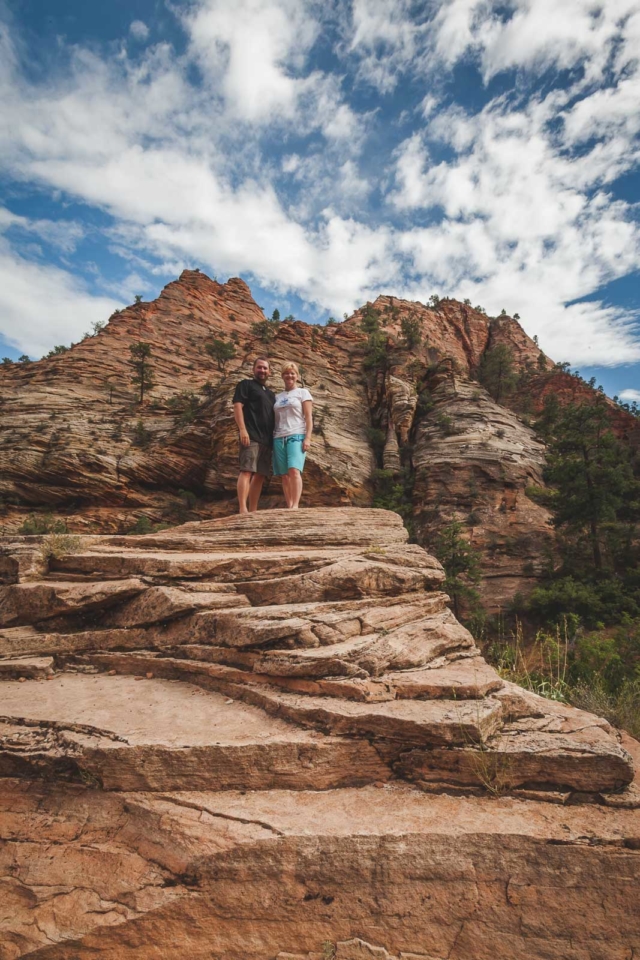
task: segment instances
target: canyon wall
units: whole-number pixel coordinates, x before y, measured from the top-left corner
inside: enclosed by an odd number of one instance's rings
[[[483,356],[496,344],[507,344],[518,368],[530,370],[532,409],[547,392],[584,388],[565,373],[540,375],[540,350],[514,319],[491,318],[465,304],[446,299],[431,307],[383,295],[342,323],[321,327],[288,320],[266,341],[255,329],[265,318],[242,279],[220,284],[199,272],[186,271],[151,303],[137,303],[111,317],[105,328],[59,355],[26,364],[16,363],[0,367],[0,498],[3,533],[16,532],[30,513],[47,511],[64,518],[70,529],[85,532],[126,532],[143,516],[151,525],[225,516],[236,510],[237,436],[230,403],[236,381],[249,375],[255,355],[267,354],[272,365],[271,385],[279,389],[282,362],[295,359],[314,398],[315,432],[307,464],[303,505],[371,505],[380,467],[412,480],[406,491],[417,542],[429,547],[441,526],[454,518],[463,521],[472,542],[482,550],[484,601],[491,610],[503,606],[518,589],[525,592],[535,581],[551,534],[547,512],[526,497],[527,486],[541,484],[545,449],[522,415],[494,401],[476,379]],[[150,344],[154,385],[140,405],[132,378],[130,346],[139,342]],[[372,365],[365,321],[374,314],[384,343],[384,365]],[[232,340],[237,355],[220,368],[205,349],[214,337]],[[401,326],[407,318],[418,325],[421,343],[408,350]],[[620,433],[638,430],[633,418],[611,406]],[[282,505],[278,484],[272,480],[262,499],[263,507]]]

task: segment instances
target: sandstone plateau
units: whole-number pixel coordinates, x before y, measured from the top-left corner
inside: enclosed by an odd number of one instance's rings
[[[448,609],[441,565],[409,538],[399,516],[388,511],[341,507],[275,511],[188,523],[148,536],[90,535],[52,557],[42,537],[6,537],[0,555],[0,824],[0,959],[83,960],[87,958],[261,960],[628,960],[640,954],[640,789],[635,775],[640,746],[596,717],[508,684],[484,661],[471,636]]]
[[[407,491],[417,541],[428,549],[438,528],[454,517],[464,522],[483,559],[483,601],[493,611],[536,583],[552,535],[546,510],[527,497],[527,487],[541,484],[545,449],[522,415],[494,401],[476,380],[482,358],[496,344],[507,344],[518,367],[532,370],[526,400],[532,410],[549,391],[566,398],[590,389],[562,371],[539,373],[540,350],[514,319],[489,317],[466,305],[447,299],[432,307],[383,295],[342,323],[321,327],[291,321],[281,323],[269,343],[254,332],[265,316],[240,278],[220,284],[198,272],[186,271],[151,303],[138,303],[111,317],[104,329],[60,355],[36,362],[0,367],[0,504],[4,534],[15,533],[30,512],[48,512],[64,518],[72,531],[104,533],[126,532],[143,516],[153,525],[233,514],[238,442],[230,403],[236,381],[249,374],[254,356],[267,353],[273,365],[272,385],[279,387],[282,362],[296,359],[314,396],[316,433],[307,464],[303,506],[371,505],[377,468],[410,472],[413,486]],[[155,385],[141,405],[131,381],[130,346],[139,341],[151,345]],[[367,336],[361,322],[373,309],[379,319],[386,342],[386,367],[383,372],[366,367]],[[233,339],[237,355],[221,371],[204,349],[213,336]],[[637,440],[638,421],[612,405],[611,414],[619,435]],[[407,317],[417,322],[423,340],[412,350],[407,349],[400,327]],[[280,490],[273,482],[263,498],[263,507],[283,506]],[[190,393],[193,406],[180,414],[174,403]]]

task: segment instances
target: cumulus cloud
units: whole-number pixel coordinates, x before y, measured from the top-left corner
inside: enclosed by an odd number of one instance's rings
[[[640,236],[633,208],[612,193],[612,183],[639,163],[640,0],[613,0],[599,9],[571,0],[560,11],[547,0],[454,0],[419,6],[407,0],[354,0],[349,4],[291,0],[197,0],[179,10],[188,43],[180,56],[169,44],[127,44],[117,59],[80,45],[64,49],[65,62],[41,81],[29,79],[7,30],[0,38],[5,55],[0,60],[0,165],[6,178],[107,213],[113,220],[103,239],[125,262],[130,285],[190,263],[207,264],[214,273],[252,275],[282,296],[289,292],[339,314],[384,291],[425,299],[431,292],[469,297],[494,313],[517,310],[551,356],[574,363],[618,364],[640,358],[635,316],[600,301],[599,287],[640,267]],[[31,220],[0,210],[0,228],[6,229],[5,259],[18,263],[20,276],[42,269],[8,243],[19,236],[35,237],[71,256],[84,227],[66,218]],[[518,71],[515,88],[475,108],[451,101],[452,68],[461,61],[477,66],[485,82],[505,71]],[[62,301],[86,312],[103,303],[61,271],[54,273]],[[134,39],[148,40],[147,25],[135,20],[128,30]],[[573,71],[556,84],[544,72]],[[398,97],[405,79],[414,101]]]
[[[136,40],[143,41],[147,39],[149,35],[149,28],[142,20],[135,20],[130,25],[129,32]]]
[[[14,214],[6,208],[0,207],[0,232],[3,233],[12,228],[20,232],[35,235],[64,253],[70,253],[74,251],[78,243],[85,235],[85,228],[78,221],[39,219],[32,219]]]
[[[53,344],[66,344],[78,340],[94,321],[102,321],[123,304],[115,299],[93,295],[77,280],[66,271],[49,265],[37,264],[16,255],[3,240],[0,244],[0,314],[3,318],[2,334],[7,342],[18,349],[38,358],[50,349]]]
[[[347,28],[350,32],[349,51],[358,58],[358,79],[373,86],[383,93],[388,93],[395,88],[401,76],[413,67],[426,30],[425,22],[417,23],[412,13],[410,0],[353,0],[350,23]]]
[[[634,389],[626,389],[620,392],[620,399],[625,402],[630,403],[640,403],[640,390]]]
[[[563,116],[569,122],[599,91],[558,112],[558,95],[554,91],[545,99],[535,99],[517,110],[504,98],[472,116],[455,107],[436,116],[425,134],[414,133],[397,149],[396,188],[389,199],[404,215],[429,210],[437,221],[432,227],[407,230],[400,242],[417,273],[429,278],[445,292],[478,300],[495,314],[504,306],[528,318],[530,332],[537,332],[545,349],[554,357],[580,363],[619,363],[640,359],[640,349],[634,317],[594,300],[574,304],[614,278],[626,275],[640,264],[640,231],[628,204],[613,199],[602,187],[608,176],[601,141],[574,153],[572,132],[556,132],[551,122]],[[453,158],[435,164],[430,160],[430,144],[451,149]],[[628,151],[620,150],[617,160],[626,170],[634,165],[634,151],[629,136]]]
[[[592,4],[577,0],[565,0],[560,4],[552,0],[510,0],[505,4],[490,0],[452,0],[440,4],[432,26],[435,50],[441,59],[451,65],[470,52],[477,55],[486,81],[504,70],[516,68],[541,72],[549,68],[568,70],[579,65],[589,80],[600,79],[609,63],[613,41],[625,42],[629,32],[627,20],[638,13],[637,0],[609,0],[604,4]]]

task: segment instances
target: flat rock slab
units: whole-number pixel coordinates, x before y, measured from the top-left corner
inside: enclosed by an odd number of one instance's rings
[[[386,702],[360,703],[329,697],[300,696],[292,693],[247,685],[236,687],[237,695],[246,701],[258,704],[271,713],[308,727],[343,736],[363,738],[379,738],[408,744],[428,744],[433,746],[447,744],[469,744],[481,742],[499,729],[502,721],[502,708],[500,702],[489,698],[471,701],[434,700],[430,701],[396,700]]]
[[[202,789],[269,789],[276,786],[300,789],[318,789],[388,780],[392,772],[369,743],[322,736],[268,715],[255,707],[188,684],[162,680],[119,676],[59,674],[49,681],[5,682],[2,686],[2,712],[4,723],[0,725],[0,776],[44,776],[98,783],[107,790],[143,789],[148,790],[197,788]]]
[[[365,957],[442,960],[624,960],[640,946],[638,813],[585,805],[577,807],[514,800],[428,796],[405,784],[301,793],[287,790],[108,794],[76,785],[5,782],[0,784],[3,817],[5,877],[0,882],[3,906],[0,937],[12,959],[38,950],[59,960],[97,956],[130,960],[187,956],[192,960],[263,960],[284,955],[325,960],[340,947]],[[50,901],[55,890],[55,915],[54,924]]]
[[[115,611],[103,618],[102,622],[104,626],[127,627],[145,626],[180,618],[198,609],[216,609],[249,606],[249,601],[245,596],[228,592],[206,591],[190,591],[168,586],[155,586],[147,589]]]
[[[0,627],[8,627],[34,623],[56,617],[104,610],[137,595],[145,589],[145,584],[136,578],[119,581],[110,581],[97,583],[53,582],[48,581],[16,584],[0,587]]]
[[[361,508],[304,508],[294,512],[284,509],[263,511],[247,516],[236,515],[218,520],[190,523],[143,538],[145,546],[150,539],[170,550],[171,545],[192,538],[219,548],[249,546],[256,549],[287,546],[379,546],[383,548],[393,544],[404,544],[408,539],[407,529],[398,515],[385,510]],[[109,538],[112,543],[122,543],[122,538]],[[131,543],[130,537],[125,542]]]
[[[23,658],[7,659],[0,660],[0,679],[2,680],[35,678],[53,675],[54,661],[52,657],[21,657]]]
[[[229,743],[246,743],[261,739],[297,739],[309,743],[309,734],[281,720],[266,716],[263,711],[240,702],[226,703],[227,698],[213,692],[206,692],[191,685],[158,679],[137,680],[133,677],[60,673],[52,680],[42,683],[30,682],[28,686],[10,680],[2,685],[2,715],[9,717],[21,717],[36,720],[51,720],[71,724],[84,724],[122,736],[131,744],[162,744],[167,746],[202,745],[214,742]]]

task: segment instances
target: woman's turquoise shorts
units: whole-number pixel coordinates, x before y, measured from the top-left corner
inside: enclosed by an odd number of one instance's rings
[[[305,438],[305,435],[290,435],[290,436],[274,438],[273,453],[273,475],[280,476],[287,474],[289,469],[294,468],[298,470],[302,473],[304,469],[306,454],[302,449],[302,444]]]

